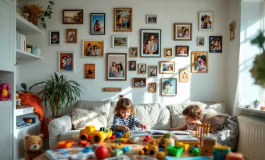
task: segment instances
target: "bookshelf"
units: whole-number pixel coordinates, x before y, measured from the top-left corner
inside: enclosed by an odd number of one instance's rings
[[[35,113],[33,112],[34,108],[35,107],[28,107],[24,108],[16,109],[15,114],[15,116],[19,116],[28,114]]]
[[[42,57],[37,55],[32,54],[24,51],[16,50],[16,58],[19,59],[42,59]]]
[[[38,27],[33,24],[27,20],[25,19],[17,13],[16,16],[16,28],[18,32],[25,34],[43,34],[44,32]]]

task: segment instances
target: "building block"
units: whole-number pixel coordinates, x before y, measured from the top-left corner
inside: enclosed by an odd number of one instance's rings
[[[120,141],[121,143],[126,144],[130,141],[129,140],[128,138],[121,138]]]
[[[243,154],[239,153],[231,152],[227,154],[226,155],[226,160],[244,160],[244,158]]]
[[[130,151],[130,147],[126,146],[122,148],[123,153],[129,152]]]
[[[197,148],[194,148],[192,152],[194,156],[199,156],[200,152],[199,148],[195,147]]]
[[[156,158],[159,160],[164,160],[166,155],[166,153],[164,152],[159,152],[156,154]]]
[[[62,149],[63,148],[71,148],[73,146],[74,142],[75,141],[67,140],[66,141],[62,141],[58,142],[58,148]]]
[[[173,146],[169,146],[167,147],[168,153],[171,157],[172,156],[177,156],[177,157],[182,155],[184,149],[181,147]]]
[[[219,146],[215,146],[213,149],[213,160],[221,160],[225,159],[226,155],[227,154],[231,152],[231,148],[229,146],[225,146],[217,145]]]
[[[124,133],[121,132],[117,132],[115,133],[117,138],[122,138],[122,134]]]
[[[111,151],[111,156],[115,156],[115,157],[119,156],[123,154],[123,151],[121,149],[117,148]]]

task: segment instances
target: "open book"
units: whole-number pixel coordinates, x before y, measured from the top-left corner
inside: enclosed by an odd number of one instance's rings
[[[190,143],[199,143],[199,139],[194,136],[188,135],[174,135],[173,137],[177,142]]]
[[[189,132],[183,131],[175,131],[159,130],[136,130],[131,132],[131,136],[145,136],[150,134],[151,135],[165,135],[167,133],[171,133],[173,135],[189,135]]]

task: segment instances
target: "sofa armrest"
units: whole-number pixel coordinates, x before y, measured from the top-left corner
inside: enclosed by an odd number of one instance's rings
[[[71,117],[69,115],[65,115],[65,116],[55,119],[50,122],[48,126],[49,136],[49,147],[50,149],[57,148],[57,143],[59,139],[59,135],[64,132],[69,132],[71,130],[72,126],[71,121]]]

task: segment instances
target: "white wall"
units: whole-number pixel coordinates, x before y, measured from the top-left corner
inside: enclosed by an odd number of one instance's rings
[[[101,100],[110,98],[117,99],[117,95],[123,94],[127,97],[132,99],[134,103],[147,103],[151,102],[174,103],[189,100],[226,100],[227,87],[226,86],[226,56],[228,53],[228,25],[230,21],[227,10],[228,4],[228,0],[135,0],[131,1],[127,0],[75,0],[56,0],[53,9],[54,12],[53,17],[47,24],[48,28],[43,35],[35,35],[27,37],[27,41],[35,46],[39,46],[42,50],[43,60],[24,60],[19,61],[19,83],[25,82],[31,85],[35,83],[46,79],[48,74],[57,71],[58,61],[58,56],[57,51],[64,50],[72,50],[76,52],[75,59],[76,69],[74,73],[65,73],[69,79],[75,80],[81,84],[83,92],[80,99],[95,100]],[[160,89],[155,93],[148,93],[146,88],[139,89],[131,88],[132,77],[144,77],[134,72],[128,72],[127,81],[106,81],[105,72],[105,58],[94,57],[88,58],[81,58],[81,39],[100,40],[104,40],[105,44],[105,53],[128,53],[128,49],[115,49],[111,48],[111,35],[129,35],[129,46],[136,46],[140,47],[140,29],[162,29],[162,50],[166,47],[172,47],[174,52],[176,45],[189,45],[190,51],[208,51],[209,36],[223,36],[223,53],[219,54],[209,53],[209,74],[192,74],[191,79],[189,83],[178,83],[178,95],[174,97],[164,97],[160,96]],[[125,32],[123,33],[113,32],[113,10],[120,7],[129,7],[133,8],[133,32]],[[102,13],[106,13],[106,35],[101,36],[89,35],[89,19],[90,13]],[[192,41],[173,41],[173,22],[193,23],[193,28]],[[62,24],[62,9],[84,9],[84,25],[66,25]],[[213,11],[213,32],[198,32],[198,11]],[[171,59],[176,61],[177,73],[174,75],[159,74],[157,78],[150,78],[145,75],[147,82],[157,82],[159,87],[160,78],[165,77],[178,77],[178,68],[190,67],[191,57],[183,58],[175,57]],[[61,30],[61,46],[48,46],[48,33],[50,29]],[[96,63],[96,78],[93,80],[87,80],[83,78],[84,63]],[[69,44],[65,43],[65,28],[78,28],[78,44]],[[161,58],[128,58],[128,60],[135,60],[139,63],[147,63],[147,65],[158,65],[159,61],[168,60],[162,56]],[[146,14],[158,14],[158,24],[154,25],[146,24],[145,19]],[[102,87],[120,87],[123,89],[122,93],[112,93],[102,92]],[[196,47],[196,41],[197,36],[205,36],[205,47]],[[46,6],[48,2],[40,2],[42,6]]]

